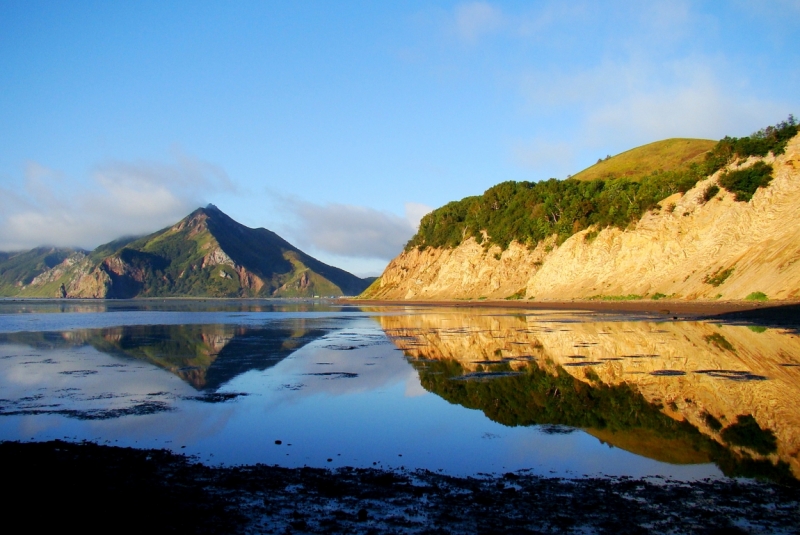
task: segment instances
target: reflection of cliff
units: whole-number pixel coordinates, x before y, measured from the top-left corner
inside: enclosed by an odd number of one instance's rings
[[[722,465],[735,457],[741,466],[749,458],[788,463],[796,477],[800,475],[800,338],[777,330],[696,322],[596,321],[563,315],[533,316],[479,316],[454,312],[380,317],[383,328],[419,369],[423,386],[452,401],[482,410],[491,418],[507,424],[555,423],[585,428],[600,439],[650,457],[673,462],[699,462],[710,455]],[[777,439],[777,452],[764,455],[729,430],[743,414],[752,415],[762,429],[770,429]],[[725,445],[729,460],[720,457],[719,445]],[[509,376],[490,379],[503,371]],[[450,377],[465,375],[468,379],[455,380]]]
[[[70,331],[62,333],[17,333],[0,335],[0,343],[20,343],[36,347],[55,349],[60,347],[90,345],[104,353],[147,361],[173,373],[197,389],[213,390],[237,376],[251,370],[263,370],[275,365],[291,353],[326,333],[321,329],[307,325],[304,319],[282,321],[279,325],[266,328],[253,328],[231,325],[150,325],[128,326],[103,329]]]

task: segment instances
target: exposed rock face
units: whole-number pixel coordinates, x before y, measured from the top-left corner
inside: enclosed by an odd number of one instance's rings
[[[107,272],[99,268],[91,269],[88,262],[79,267],[75,277],[67,286],[67,297],[92,298],[104,298],[108,296],[112,286],[112,282],[111,278]]]
[[[217,265],[227,265],[235,268],[236,266],[235,262],[220,248],[216,247],[207,255],[203,259],[202,266],[203,268]]]
[[[379,321],[394,343],[408,355],[417,358],[459,362],[465,371],[483,370],[489,362],[503,363],[514,369],[523,370],[528,366],[538,366],[553,372],[559,367],[587,385],[597,381],[611,385],[630,384],[648,401],[663,405],[662,412],[677,420],[685,420],[716,441],[723,442],[718,431],[710,427],[705,417],[706,412],[728,426],[744,413],[754,416],[761,427],[771,429],[777,437],[777,452],[768,456],[773,462],[780,460],[789,464],[796,477],[800,478],[800,413],[796,408],[800,403],[800,341],[793,333],[774,329],[751,329],[746,326],[720,325],[704,322],[599,321],[573,321],[573,316],[581,313],[526,316],[478,315],[455,311],[380,316]],[[588,379],[587,370],[596,373],[596,379]]]
[[[788,144],[785,155],[763,159],[774,166],[773,180],[768,187],[759,189],[748,203],[734,201],[734,195],[722,189],[716,197],[704,203],[703,195],[707,187],[718,180],[721,171],[702,181],[684,195],[677,194],[660,202],[661,210],[646,214],[635,227],[624,230],[613,228],[602,229],[594,238],[590,228],[574,235],[558,247],[553,241],[541,243],[533,250],[514,242],[505,252],[496,246],[485,250],[471,238],[454,249],[411,250],[403,253],[389,264],[382,276],[363,296],[370,298],[401,299],[504,298],[523,290],[520,297],[540,299],[564,299],[627,295],[653,296],[657,293],[682,299],[742,299],[754,292],[763,292],[771,299],[800,298],[800,190],[800,135]],[[762,158],[751,158],[739,167],[751,165]]]
[[[63,262],[33,278],[30,285],[35,286],[43,285],[57,280],[61,277],[73,266],[86,258],[86,254],[80,251],[79,251],[66,258]]]

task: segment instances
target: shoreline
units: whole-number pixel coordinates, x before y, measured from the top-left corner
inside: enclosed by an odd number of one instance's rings
[[[561,533],[567,531],[613,533],[671,532],[716,533],[792,533],[796,528],[796,511],[800,502],[800,484],[781,485],[749,480],[703,480],[688,483],[655,477],[640,478],[621,477],[570,479],[535,476],[524,472],[508,473],[494,477],[454,477],[427,471],[396,471],[366,468],[287,468],[263,465],[211,467],[167,450],[139,449],[55,440],[47,442],[0,442],[0,459],[7,487],[13,490],[4,507],[10,517],[33,527],[65,528],[75,526],[89,532],[105,531],[124,517],[126,530],[173,531],[183,533],[344,533],[367,534],[396,533]],[[47,514],[30,518],[30,507],[47,495]]]
[[[581,311],[608,313],[648,313],[656,315],[677,315],[696,318],[711,318],[719,316],[735,316],[739,319],[774,317],[800,321],[800,300],[747,301],[743,300],[717,301],[696,301],[663,299],[657,300],[638,299],[634,300],[597,300],[583,299],[538,301],[491,299],[456,299],[410,300],[366,299],[355,297],[325,297],[321,298],[307,297],[281,298],[267,297],[202,297],[196,296],[174,297],[155,297],[119,299],[64,298],[0,296],[0,303],[26,302],[31,303],[96,303],[175,302],[185,301],[202,302],[256,302],[323,303],[344,306],[368,307],[372,306],[476,308],[507,308],[536,310]]]
[[[701,317],[710,317],[733,314],[746,315],[756,317],[765,315],[763,311],[780,310],[800,320],[800,301],[712,301],[652,300],[604,300],[535,301],[513,300],[376,300],[352,298],[335,299],[338,303],[362,306],[415,306],[469,308],[518,308],[534,310],[585,311],[616,313],[634,312]]]

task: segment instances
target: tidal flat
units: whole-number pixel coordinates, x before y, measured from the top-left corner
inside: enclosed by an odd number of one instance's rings
[[[116,496],[150,511],[137,519],[195,532],[587,532],[796,532],[800,467],[800,341],[795,310],[667,315],[657,310],[616,311],[487,306],[473,307],[258,300],[4,301],[0,301],[0,440],[9,483],[20,490],[15,499],[68,486],[78,490],[60,506],[78,513],[89,504]]]

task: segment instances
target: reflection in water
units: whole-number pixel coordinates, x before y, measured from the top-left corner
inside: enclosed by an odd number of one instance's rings
[[[69,331],[60,333],[46,332],[29,332],[0,334],[0,344],[22,344],[33,347],[52,349],[70,347],[91,346],[106,354],[145,361],[171,372],[199,390],[213,391],[237,376],[252,370],[264,370],[275,365],[295,350],[324,335],[328,331],[304,319],[290,319],[260,329],[234,325],[138,325],[99,329]]]
[[[0,440],[118,440],[120,445],[176,448],[209,462],[281,464],[287,466],[402,466],[467,474],[527,469],[543,475],[657,475],[690,479],[721,476],[718,464],[726,474],[766,474],[779,479],[797,466],[799,343],[790,332],[694,322],[596,321],[611,316],[554,314],[509,316],[497,308],[494,316],[437,308],[361,311],[240,313],[147,311],[74,314],[0,314]]]
[[[491,419],[509,426],[544,424],[580,428],[610,444],[653,459],[682,464],[715,461],[727,475],[758,475],[780,479],[792,473],[800,477],[800,371],[797,367],[800,341],[790,332],[699,322],[590,321],[574,316],[475,315],[454,313],[380,316],[381,326],[419,372],[422,386],[451,402],[482,411]]]
[[[0,298],[0,314],[61,313],[147,312],[159,311],[180,312],[236,312],[241,313],[264,312],[336,312],[355,309],[354,307],[333,304],[325,300],[297,299],[140,299],[133,300],[61,299],[38,299],[28,300]]]

